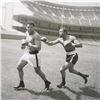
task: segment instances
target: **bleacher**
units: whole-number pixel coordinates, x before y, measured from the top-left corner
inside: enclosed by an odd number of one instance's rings
[[[24,25],[29,21],[34,21],[36,24],[37,29],[40,28],[46,30],[54,30],[58,31],[62,23],[63,25],[67,27],[69,32],[73,32],[86,33],[88,37],[88,34],[91,35],[95,34],[100,35],[100,7],[96,7],[80,6],[73,6],[58,4],[48,2],[44,1],[40,1],[30,0],[29,1],[25,0],[21,0],[21,1],[29,10],[33,12],[33,14],[32,16],[22,15],[14,15],[14,19],[19,22],[23,24]],[[14,26],[14,27],[18,30],[18,26]],[[49,31],[44,31],[47,32]],[[82,35],[81,33],[80,35]]]

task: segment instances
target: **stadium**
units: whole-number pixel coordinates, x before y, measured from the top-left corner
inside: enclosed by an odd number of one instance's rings
[[[75,33],[80,35],[80,32],[82,32],[81,36],[94,36],[93,32],[94,34],[95,32],[95,37],[99,37],[100,29],[99,30],[100,26],[100,7],[86,7],[88,6],[81,7],[73,6],[69,6],[58,4],[56,4],[44,1],[21,1],[31,12],[32,10],[33,15],[32,16],[22,15],[14,15],[14,19],[19,22],[23,24],[23,26],[29,21],[34,21],[37,25],[37,27],[40,33],[43,33],[57,35],[57,31],[61,26],[63,24],[71,34],[75,34]],[[24,27],[12,26],[16,29],[21,31],[25,31],[25,29]]]
[[[3,24],[0,26],[1,30],[1,85],[1,100],[99,100],[100,98],[100,67],[99,69],[100,63],[100,4],[82,3],[79,2],[79,4],[64,2],[52,2],[45,0],[20,0],[20,5],[16,3],[7,3],[5,7],[2,7],[6,10],[4,11],[2,16],[3,18]],[[27,22],[34,22],[35,24],[35,30],[42,36],[46,36],[49,40],[53,40],[57,39],[59,30],[61,27],[65,27],[70,35],[76,36],[82,43],[83,44],[83,48],[82,49],[78,49],[77,51],[79,55],[79,60],[77,64],[75,65],[75,69],[76,69],[84,73],[88,73],[89,75],[88,83],[84,84],[82,79],[81,78],[66,71],[66,87],[61,89],[57,88],[56,85],[61,82],[60,67],[64,65],[63,64],[65,61],[66,56],[66,52],[64,51],[62,46],[58,44],[52,47],[48,46],[42,42],[42,49],[40,53],[41,55],[41,61],[40,63],[42,67],[42,69],[48,78],[51,82],[51,87],[50,91],[45,91],[43,85],[44,87],[44,84],[41,80],[35,73],[34,69],[28,65],[24,68],[24,78],[26,86],[26,89],[17,91],[12,88],[19,82],[19,80],[17,70],[17,63],[24,51],[20,49],[21,41],[21,39],[25,38],[26,26]],[[16,9],[18,12],[23,11],[21,13],[16,13]],[[26,13],[22,13],[25,11],[26,11]],[[23,8],[19,8],[22,7],[23,5]]]

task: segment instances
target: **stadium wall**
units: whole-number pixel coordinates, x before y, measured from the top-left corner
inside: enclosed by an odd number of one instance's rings
[[[82,26],[84,27],[80,26],[74,26],[64,25],[65,28],[66,26],[66,28],[70,34],[75,35],[82,38],[93,38],[91,37],[95,38],[100,39],[100,28],[96,27],[90,27]],[[58,31],[61,26],[61,24],[52,23],[46,22],[40,22],[42,21],[38,22],[37,26],[36,24],[36,29],[40,34],[51,35],[58,36]],[[25,27],[13,26],[13,28],[19,31],[24,32],[26,31]],[[23,26],[25,26],[24,24]]]

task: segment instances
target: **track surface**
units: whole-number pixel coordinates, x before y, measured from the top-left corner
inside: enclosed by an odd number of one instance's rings
[[[78,49],[77,51],[79,55],[79,60],[75,67],[75,69],[79,70],[81,72],[86,73],[90,75],[88,82],[85,86],[84,81],[81,77],[80,77],[76,75],[69,73],[69,71],[66,71],[66,87],[61,89],[60,89],[55,86],[61,82],[61,78],[59,70],[65,61],[66,54],[62,46],[60,44],[50,47],[52,46],[47,46],[46,44],[42,43],[42,49],[40,53],[41,55],[41,65],[42,69],[46,75],[48,79],[52,82],[51,87],[52,89],[49,91],[45,91],[44,88],[44,84],[43,82],[37,74],[35,73],[33,68],[28,65],[24,68],[24,77],[26,88],[23,90],[17,91],[12,88],[17,85],[19,83],[19,79],[16,67],[19,59],[24,52],[24,51],[20,49],[20,40],[12,40],[2,39],[2,48],[1,46],[2,52],[1,51],[2,56],[1,63],[2,61],[1,76],[2,74],[1,79],[2,84],[1,91],[1,100],[100,100],[100,50],[100,46],[98,45],[85,45],[88,44],[84,41],[85,42],[82,49]]]

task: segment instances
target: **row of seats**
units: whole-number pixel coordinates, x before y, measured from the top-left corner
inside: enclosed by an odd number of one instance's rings
[[[77,11],[69,10],[57,9],[52,7],[48,7],[46,6],[40,5],[37,3],[29,1],[24,1],[23,3],[33,12],[33,16],[40,19],[49,21],[57,23],[62,23],[72,25],[77,25],[86,26],[99,27],[100,25],[99,26],[100,20],[100,11],[97,10],[97,11],[87,11],[89,10],[85,11]],[[96,8],[94,9],[96,10]]]
[[[50,19],[48,15],[47,19],[44,19],[46,18],[42,16],[44,15],[39,15],[37,14],[39,13],[35,14],[34,18],[33,16],[21,15],[16,15],[15,14],[14,19],[21,23],[25,23],[24,24],[29,21],[33,21],[32,20],[34,21],[34,19],[41,20],[45,22],[43,23],[53,23],[52,26],[54,27],[55,24],[61,24],[59,25],[63,24],[67,25],[71,25],[74,26],[72,25],[77,26],[81,26],[94,27],[100,27],[100,21],[96,21],[92,20],[91,21],[83,19],[79,20],[81,19],[76,19],[64,18],[63,20],[60,18],[56,18],[58,19],[51,17]],[[46,24],[45,26],[47,26]]]
[[[36,19],[35,17],[33,18],[32,16],[20,15],[14,15],[14,20],[15,20],[23,24],[24,26],[27,22],[31,22],[31,21],[35,22],[36,26],[39,27],[51,29],[56,30],[58,30],[62,24],[63,23],[56,23],[54,22],[52,23],[48,21],[40,19]],[[100,32],[100,30],[97,29],[99,29],[98,25],[99,27],[98,22],[94,21],[90,24],[95,24],[95,26],[97,25],[97,27],[92,27],[89,26],[87,20],[85,20],[87,21],[83,20],[84,26],[80,26],[76,24],[79,24],[76,20],[74,21],[75,25],[70,25],[68,24],[70,23],[64,25],[68,27],[68,26],[71,28],[69,29],[68,30],[72,29],[70,30],[79,31],[87,31],[92,32],[94,29],[95,31],[94,32],[98,32],[96,33]],[[80,30],[80,27],[87,27],[85,28],[81,28]],[[68,20],[65,21],[68,22]],[[86,23],[87,25],[88,26],[85,25]]]
[[[74,10],[73,12],[73,10],[69,10],[59,9],[47,7],[40,5],[37,4],[33,2],[28,1],[24,1],[26,2],[22,2],[26,5],[27,5],[27,6],[32,12],[36,12],[46,15],[51,15],[51,17],[53,12],[55,15],[56,16],[61,17],[63,13],[64,17],[68,18],[69,17],[77,18],[75,19],[80,18],[81,20],[81,18],[85,19],[89,19],[94,20],[95,19],[100,20],[100,8],[99,11],[98,10],[97,12],[95,8],[94,10],[96,11],[88,11],[89,10],[85,11],[78,11]]]

